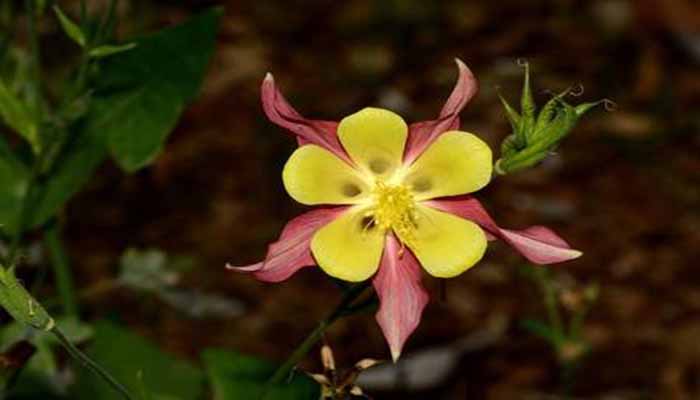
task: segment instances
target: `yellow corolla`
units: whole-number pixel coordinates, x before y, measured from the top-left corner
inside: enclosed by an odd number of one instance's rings
[[[481,260],[487,246],[486,235],[476,223],[430,207],[426,202],[436,198],[466,194],[479,190],[489,182],[492,174],[492,153],[487,144],[473,134],[455,130],[442,133],[413,161],[406,164],[404,155],[409,128],[400,116],[386,109],[366,108],[343,119],[337,126],[337,136],[353,165],[341,159],[329,151],[315,144],[304,144],[292,154],[283,171],[284,186],[291,197],[305,205],[349,205],[338,217],[314,232],[310,244],[311,252],[318,265],[331,276],[348,281],[363,281],[375,274],[380,263],[387,234],[393,232],[403,245],[411,250],[425,270],[433,276],[442,278],[455,277]]]

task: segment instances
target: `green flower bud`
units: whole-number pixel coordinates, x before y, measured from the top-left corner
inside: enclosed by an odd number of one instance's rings
[[[607,107],[613,103],[608,100],[602,100],[595,102],[585,103],[575,106],[570,105],[563,99],[570,94],[575,94],[570,88],[552,97],[538,113],[534,102],[530,85],[529,66],[526,62],[519,62],[525,68],[525,74],[521,100],[521,113],[519,113],[499,94],[507,118],[510,123],[513,133],[504,139],[501,145],[501,157],[497,161],[494,168],[497,174],[503,175],[536,165],[554,151],[559,144],[571,131],[582,116],[595,106],[603,104]]]

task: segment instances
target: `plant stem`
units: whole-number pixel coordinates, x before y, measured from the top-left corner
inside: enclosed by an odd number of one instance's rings
[[[69,316],[77,317],[79,313],[78,303],[76,297],[70,263],[68,256],[66,253],[60,238],[60,229],[59,222],[54,219],[47,227],[44,234],[45,243],[49,251],[58,291],[63,307],[65,313]]]
[[[84,366],[103,379],[115,390],[121,394],[126,400],[132,400],[134,399],[126,388],[121,384],[110,374],[98,364],[91,359],[74,345],[70,341],[58,327],[54,327],[51,331],[66,349],[71,356],[82,362]]]
[[[577,362],[573,361],[569,361],[564,364],[562,368],[562,391],[564,400],[570,400],[572,395],[573,387],[575,382],[575,378],[577,366]]]
[[[36,12],[34,0],[25,0],[25,9],[27,16],[30,53],[30,78],[27,82],[27,99],[32,108],[37,121],[42,121],[41,112],[42,105],[41,94],[41,74],[40,65],[41,61],[38,34],[36,24]],[[12,239],[5,263],[13,268],[16,264],[15,260],[22,236],[22,234],[28,222],[33,205],[35,185],[39,177],[40,167],[42,155],[40,154],[35,161],[26,189],[22,203],[17,224],[17,230]]]
[[[39,162],[37,160],[27,184],[26,190],[21,205],[15,233],[12,238],[7,256],[5,260],[5,265],[9,265],[13,269],[16,265],[16,259],[23,233],[28,224],[31,210],[33,208],[35,187],[38,179],[38,168]]]
[[[101,43],[109,38],[108,36],[112,33],[116,20],[116,16],[117,6],[118,0],[110,0],[107,13],[101,23],[98,29],[96,36],[96,42]]]
[[[279,367],[268,381],[266,385],[266,389],[271,385],[283,383],[292,370],[308,353],[312,348],[321,338],[326,329],[338,319],[342,317],[347,309],[369,286],[371,282],[367,281],[358,284],[350,288],[344,295],[337,307],[324,319],[317,326],[296,349],[283,364]],[[264,398],[265,392],[264,390],[262,398]]]
[[[547,311],[550,324],[555,331],[560,335],[565,335],[561,316],[558,308],[556,292],[549,277],[543,269],[535,267],[534,271],[538,282],[543,293],[544,301]]]
[[[28,94],[28,100],[32,107],[33,111],[38,118],[36,119],[41,121],[41,69],[40,67],[41,61],[38,32],[37,27],[37,15],[34,0],[25,0],[25,9],[27,16],[27,24],[29,40],[30,62],[30,78],[27,82]]]

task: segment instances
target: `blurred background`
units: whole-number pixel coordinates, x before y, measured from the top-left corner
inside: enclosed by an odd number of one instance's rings
[[[523,258],[502,243],[492,244],[482,263],[444,286],[434,278],[424,278],[432,300],[403,354],[421,356],[396,375],[387,370],[366,373],[365,389],[377,399],[556,399],[566,391],[581,399],[696,399],[700,397],[700,213],[700,6],[695,0],[492,1],[488,2],[399,0],[297,1],[122,1],[119,9],[123,32],[146,31],[178,22],[201,9],[218,3],[226,7],[216,53],[199,100],[190,107],[153,167],[127,177],[113,164],[105,164],[86,189],[70,203],[64,214],[66,238],[88,318],[115,318],[176,354],[194,359],[202,348],[219,345],[281,362],[339,298],[337,287],[315,268],[306,268],[285,283],[270,285],[224,270],[225,262],[242,265],[260,260],[287,220],[305,211],[285,194],[280,169],[296,146],[291,136],[266,120],[259,102],[259,84],[269,70],[291,103],[306,117],[337,120],[370,104],[392,109],[411,122],[435,118],[453,86],[457,71],[452,58],[464,59],[480,81],[480,93],[463,112],[462,129],[478,134],[496,149],[509,131],[497,93],[517,104],[523,74],[515,59],[529,60],[538,105],[571,85],[582,84],[586,91],[571,103],[610,98],[618,105],[613,113],[601,108],[587,115],[554,155],[538,168],[496,179],[477,195],[502,227],[521,228],[539,223],[551,227],[585,255],[576,261],[550,267],[545,282],[556,291],[565,319],[576,315],[582,289],[597,282],[598,290],[581,330],[588,353],[572,348],[553,348],[523,322],[548,318],[539,279],[531,279]],[[160,248],[172,258],[192,264],[173,285],[191,297],[175,300],[108,288],[126,248]],[[326,334],[339,364],[349,366],[364,357],[388,359],[388,349],[371,312],[340,321]],[[315,353],[304,362],[303,369],[320,370]],[[185,309],[196,302],[205,310]]]

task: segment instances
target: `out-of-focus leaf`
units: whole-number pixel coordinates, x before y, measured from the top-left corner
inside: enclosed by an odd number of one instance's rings
[[[165,138],[175,125],[185,104],[194,97],[201,83],[206,65],[213,50],[216,28],[220,14],[219,9],[213,9],[181,25],[165,30],[137,41],[137,47],[118,56],[105,59],[97,89],[91,98],[85,119],[68,128],[74,130],[74,136],[52,163],[55,167],[38,188],[37,202],[29,226],[35,227],[44,223],[54,215],[60,207],[84,186],[107,155],[109,148],[121,166],[128,171],[133,171],[147,164],[158,152]],[[27,188],[29,173],[25,167],[15,159],[6,144],[0,139],[0,200],[0,228],[9,233],[16,232],[22,201]],[[78,115],[84,114],[78,109]]]
[[[36,351],[18,377],[17,381],[13,387],[12,398],[30,398],[34,396],[64,393],[68,384],[64,374],[59,370],[54,349],[59,348],[59,343],[51,333],[35,330],[17,322],[12,322],[0,330],[0,343],[3,349],[18,341],[27,340],[35,347]],[[71,341],[77,345],[87,340],[94,334],[91,326],[83,323],[74,318],[59,319],[56,323]]]
[[[94,359],[98,360],[118,381],[122,383],[133,393],[141,393],[145,390],[152,395],[153,400],[166,399],[196,399],[201,398],[203,386],[203,373],[187,362],[165,353],[141,337],[110,322],[101,322],[96,325],[95,341],[88,347],[88,354]],[[71,399],[82,400],[122,400],[121,395],[112,390],[105,382],[91,372],[81,367]]]
[[[122,255],[120,275],[118,279],[121,284],[132,289],[151,293],[167,304],[193,318],[221,317],[225,318],[240,315],[243,311],[243,305],[239,300],[193,290],[174,287],[180,279],[180,272],[191,267],[193,261],[187,257],[169,257],[162,251],[155,249],[141,250],[129,249]]]
[[[19,209],[27,188],[29,173],[26,167],[14,156],[6,142],[2,136],[0,136],[0,186],[3,190],[0,190],[0,229],[6,232],[13,232],[17,223]]]
[[[37,17],[43,15],[47,5],[47,0],[36,0],[36,6],[35,4],[36,10]]]
[[[36,347],[24,339],[11,345],[0,353],[0,393],[7,393],[7,387],[26,364],[36,351]]]
[[[27,228],[35,227],[44,223],[55,215],[58,210],[79,190],[84,186],[107,155],[106,145],[98,130],[76,127],[77,131],[76,135],[66,146],[55,162],[55,167],[43,181],[37,184],[36,188],[37,194],[32,214]],[[0,192],[0,229],[10,234],[15,234],[17,228],[20,211],[28,185],[30,173],[27,167],[18,160],[10,150],[5,141],[0,136],[0,187],[4,188]]]
[[[65,151],[56,159],[55,168],[41,186],[38,202],[32,214],[31,226],[37,226],[43,224],[49,219],[78,191],[85,185],[92,176],[94,172],[106,157],[107,153],[106,145],[100,131],[89,126],[83,128],[77,127],[78,131],[75,136],[67,145]]]
[[[179,279],[178,271],[168,270],[167,265],[167,256],[163,251],[156,249],[139,250],[131,248],[124,252],[120,262],[121,268],[118,280],[125,286],[135,289],[149,291],[157,291],[171,286],[177,283]]]
[[[29,109],[0,78],[0,117],[3,123],[23,137],[32,147],[37,154],[41,147],[37,125]]]
[[[106,58],[102,64],[101,76],[94,101],[101,112],[93,114],[92,126],[107,136],[111,153],[124,170],[132,172],[150,163],[160,150],[167,136],[175,126],[185,105],[194,98],[201,84],[206,67],[214,49],[217,25],[222,12],[218,9],[212,9],[180,25],[134,41],[137,47],[116,57]]]
[[[194,318],[228,318],[238,316],[242,314],[244,310],[243,304],[238,300],[194,290],[176,289],[166,289],[159,292],[158,295],[162,300],[172,307],[184,313],[189,317]]]
[[[557,345],[562,342],[565,338],[558,332],[550,326],[546,324],[541,321],[532,319],[527,319],[522,321],[522,327],[531,333],[539,337],[548,341],[553,345]]]
[[[94,48],[89,51],[89,56],[97,59],[104,58],[121,53],[128,51],[136,47],[138,45],[135,43],[130,43],[123,45],[105,45]]]
[[[206,368],[209,379],[212,385],[215,400],[259,399],[263,391],[266,382],[275,370],[275,366],[271,363],[235,352],[215,349],[208,349],[203,352],[201,356]],[[269,386],[264,400],[317,400],[320,394],[318,385],[303,374],[296,374],[289,383]]]
[[[77,44],[81,47],[86,47],[86,39],[84,34],[79,26],[75,23],[60,9],[58,5],[54,5],[53,9],[58,19],[63,30],[66,34],[69,37]]]

